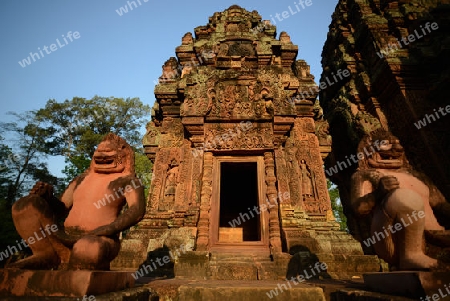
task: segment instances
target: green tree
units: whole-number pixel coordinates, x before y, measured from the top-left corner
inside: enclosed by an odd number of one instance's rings
[[[12,173],[9,167],[11,159],[14,159],[12,151],[7,145],[3,144],[4,138],[0,136],[0,200],[6,200],[7,198],[8,191],[11,181],[12,177]]]
[[[21,193],[27,191],[26,182],[25,178],[37,179],[42,175],[40,172],[38,166],[43,167],[43,171],[45,174],[46,166],[36,162],[37,157],[29,156],[29,163],[25,163],[22,156],[18,153],[14,153],[12,148],[3,143],[4,142],[4,138],[0,136],[0,230],[0,251],[2,251],[11,245],[16,245],[16,240],[20,240],[20,237],[16,231],[12,218],[12,203],[19,197]],[[3,267],[7,260],[5,259],[0,261],[0,267]],[[2,131],[5,127],[5,124],[1,124]],[[28,155],[33,152],[27,151]],[[19,151],[23,151],[23,149],[19,149]],[[24,146],[19,143],[19,146]],[[14,131],[12,134],[16,134]]]
[[[15,243],[15,240],[19,238],[14,226],[12,219],[11,212],[11,202],[6,201],[8,194],[8,190],[12,181],[12,173],[8,166],[9,166],[9,161],[13,156],[12,150],[6,145],[2,143],[4,140],[4,138],[0,136],[0,226],[1,230],[0,235],[0,252],[7,248],[7,246]],[[0,262],[0,267],[4,267],[5,259]]]
[[[145,192],[145,198],[147,199],[152,178],[152,171],[153,165],[146,155],[138,152],[135,152],[135,168],[137,177],[142,181],[142,183],[145,187],[144,194]]]
[[[16,231],[12,218],[11,209],[12,205],[4,199],[0,199],[0,229],[1,227],[0,236],[0,251],[4,251],[8,246],[17,245],[16,240],[20,240],[20,237]],[[5,260],[0,261],[0,267],[4,266]]]
[[[137,98],[120,98],[96,96],[90,99],[75,97],[71,100],[66,100],[60,103],[52,99],[47,102],[44,108],[38,111],[38,115],[47,121],[48,127],[55,130],[55,134],[53,138],[54,146],[50,151],[52,155],[61,155],[65,156],[66,166],[62,172],[66,175],[64,184],[66,184],[89,167],[90,162],[96,147],[107,133],[112,132],[124,138],[138,153],[142,153],[141,148],[141,140],[142,136],[141,131],[146,120],[150,114],[150,107],[144,104]]]
[[[331,201],[332,210],[337,222],[340,224],[340,229],[343,230],[347,231],[348,230],[347,223],[347,219],[343,211],[343,207],[341,202],[340,200],[339,191],[336,185],[329,180],[327,178],[327,185]]]
[[[0,129],[8,138],[8,146],[3,144],[1,147],[3,153],[2,156],[3,161],[2,164],[4,171],[2,181],[3,190],[7,190],[4,198],[7,202],[12,203],[27,192],[36,181],[44,181],[54,185],[57,183],[57,178],[51,175],[48,170],[46,162],[42,161],[47,157],[48,151],[54,146],[51,138],[54,133],[54,129],[43,127],[43,120],[37,116],[36,111],[28,111],[21,114],[10,112],[8,113],[14,117],[14,121],[5,123],[5,122],[0,123]]]

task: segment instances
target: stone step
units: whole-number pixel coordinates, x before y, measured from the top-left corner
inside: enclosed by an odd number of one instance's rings
[[[219,301],[226,301],[271,300],[269,299],[284,300],[321,301],[326,301],[324,292],[321,288],[299,283],[295,284],[291,281],[235,281],[229,280],[227,281],[204,281],[182,285],[178,289],[179,297],[178,301],[193,301],[191,300],[206,301],[212,300]]]

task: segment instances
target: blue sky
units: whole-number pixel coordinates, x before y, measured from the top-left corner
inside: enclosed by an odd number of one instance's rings
[[[161,74],[161,67],[168,58],[175,55],[175,48],[181,44],[181,37],[187,32],[193,32],[195,27],[206,24],[215,11],[222,11],[235,3],[250,11],[257,10],[265,21],[275,18],[278,34],[282,31],[288,32],[294,44],[299,46],[299,58],[306,60],[318,84],[321,71],[321,53],[333,12],[338,0],[311,0],[312,4],[302,9],[297,0],[259,1],[247,0],[193,1],[176,1],[134,0],[136,6],[131,11],[126,0],[71,1],[67,0],[2,0],[0,7],[0,39],[2,43],[0,61],[1,121],[9,120],[6,111],[22,112],[43,107],[48,99],[60,101],[77,97],[91,98],[95,95],[122,97],[139,97],[145,104],[154,105],[154,83]],[[40,49],[44,55],[24,67],[18,63],[29,56],[31,52],[39,54]],[[63,167],[63,161],[51,159],[50,170],[56,175],[61,175],[60,171]],[[296,14],[289,13],[287,18],[280,17],[281,21],[274,15],[289,11],[289,5]],[[79,32],[78,39],[68,39],[69,32]],[[115,11],[128,5],[128,12],[120,15]],[[296,3],[300,10],[296,11]],[[45,53],[44,46],[48,47]]]

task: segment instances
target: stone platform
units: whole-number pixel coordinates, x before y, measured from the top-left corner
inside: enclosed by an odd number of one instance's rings
[[[287,290],[284,286],[288,282],[284,280],[256,280],[251,281],[247,280],[213,280],[203,281],[172,279],[159,280],[142,278],[137,281],[143,283],[147,282],[144,287],[150,288],[151,296],[158,296],[160,300],[195,301],[201,301],[212,300],[217,301],[244,300],[248,301],[259,300],[311,300],[318,301],[322,300],[333,301],[407,301],[418,300],[402,297],[389,295],[368,291],[361,279],[343,281],[331,279],[317,279],[310,281],[306,281],[296,285],[292,281],[290,286],[286,285]],[[273,292],[277,290],[278,296]],[[268,296],[272,290],[271,298]],[[98,299],[100,301],[104,299]]]
[[[90,271],[86,270],[70,271],[40,271],[12,269],[2,269],[0,272],[0,297],[9,296],[48,296],[71,297],[82,297],[86,295],[98,295],[113,291],[117,291],[133,287],[134,285],[134,279],[130,272],[106,271]]]
[[[319,301],[323,300],[330,301],[411,301],[415,299],[369,291],[361,279],[350,280],[318,279],[303,282],[296,285],[291,281],[290,287],[286,280],[206,280],[160,279],[143,277],[136,280],[136,287],[114,292],[96,295],[87,295],[85,300],[93,300],[94,296],[96,301],[146,301],[163,300],[194,301],[213,300],[217,301],[244,300],[310,300]],[[81,301],[84,297],[35,297],[31,296],[21,297],[10,296],[6,297],[0,296],[0,300],[5,301]]]

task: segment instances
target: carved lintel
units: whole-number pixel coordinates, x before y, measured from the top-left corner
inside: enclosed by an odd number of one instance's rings
[[[243,123],[227,123],[207,124],[205,131],[206,133],[204,147],[205,150],[228,150],[251,149],[273,149],[273,132],[271,124],[256,124],[248,122],[247,123],[241,122]]]

